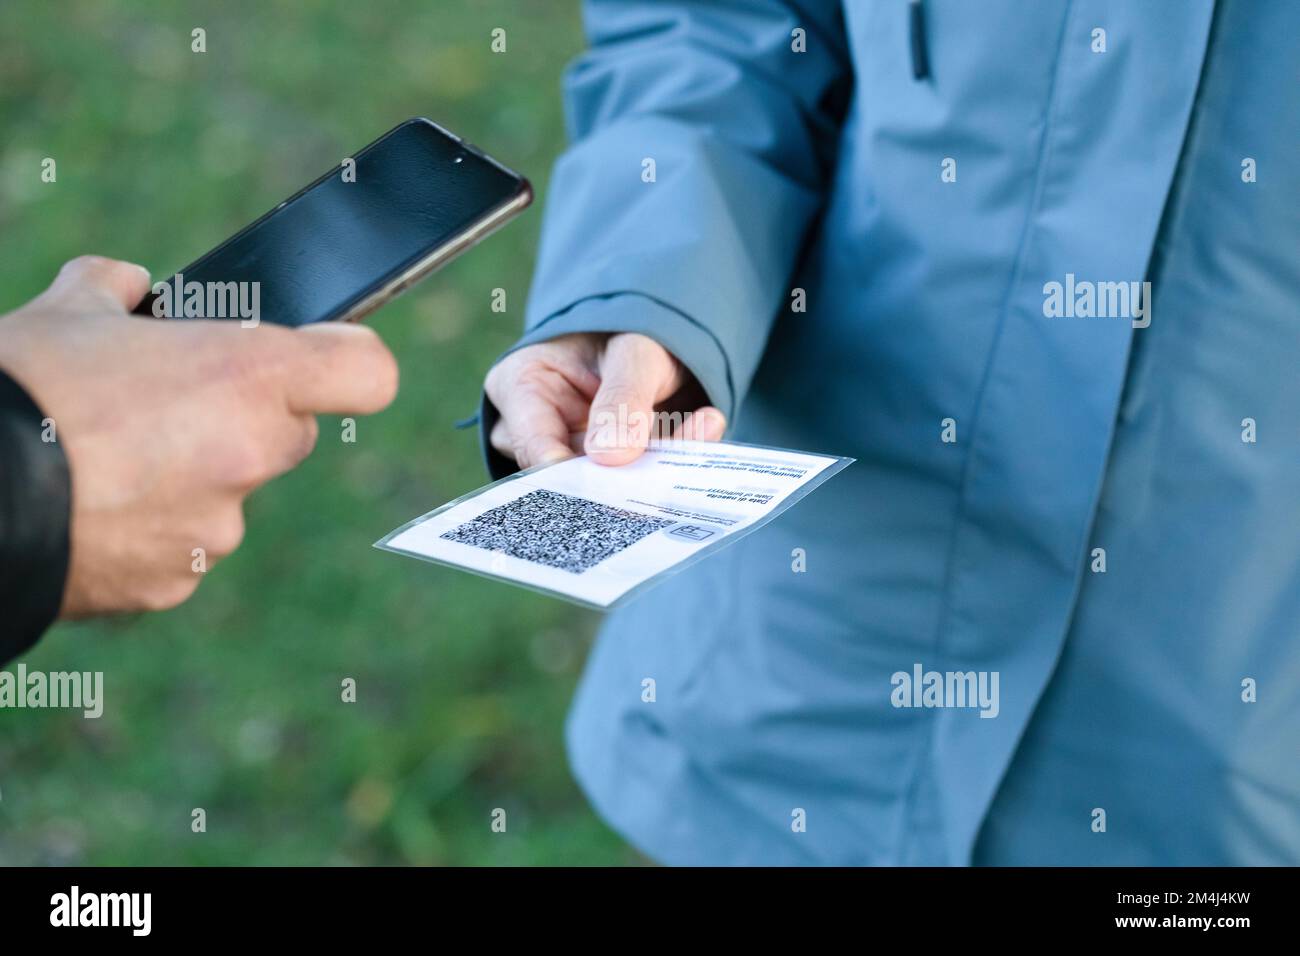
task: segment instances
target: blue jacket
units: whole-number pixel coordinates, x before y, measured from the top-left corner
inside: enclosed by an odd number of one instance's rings
[[[573,331],[639,331],[658,339],[696,374],[741,440],[857,457],[858,462],[771,525],[652,591],[607,621],[578,693],[567,730],[572,767],[600,814],[650,856],[669,863],[912,864],[1300,864],[1300,190],[1296,178],[1300,4],[1268,0],[924,0],[922,23],[907,0],[591,2],[585,7],[591,48],[566,74],[572,145],[555,167],[523,345]],[[998,679],[996,715],[953,698],[951,674]],[[897,676],[932,673],[944,682],[928,705]]]

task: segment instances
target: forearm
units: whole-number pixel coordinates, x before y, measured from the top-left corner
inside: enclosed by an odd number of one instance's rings
[[[790,295],[789,280],[829,183],[841,112],[851,80],[838,3],[833,0],[746,0],[742,3],[588,1],[586,8],[591,47],[566,73],[566,96],[572,145],[560,159],[550,183],[540,253],[525,319],[525,333],[515,349],[579,333],[636,333],[654,340],[680,363],[726,420],[733,423],[764,350],[771,323]],[[480,422],[489,471],[497,478],[515,466],[489,442],[498,411],[485,395]],[[790,42],[797,31],[812,38],[806,50]]]
[[[851,80],[838,4],[816,0],[746,0],[742,3],[679,2],[649,3],[589,0],[586,8],[591,47],[566,73],[565,95],[573,143],[558,163],[548,188],[546,221],[525,323],[529,341],[575,330],[565,313],[578,307],[589,318],[599,309],[609,332],[630,331],[683,338],[674,314],[705,334],[684,333],[695,352],[673,351],[686,366],[725,361],[725,381],[708,382],[713,402],[733,420],[763,351],[771,322],[788,298],[790,277],[829,183],[843,103]],[[630,292],[659,306],[663,330],[629,327],[646,309],[621,296]],[[796,52],[790,39],[797,29],[809,33],[808,49]]]

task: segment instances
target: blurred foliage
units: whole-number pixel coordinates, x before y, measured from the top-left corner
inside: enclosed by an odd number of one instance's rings
[[[561,737],[565,710],[594,628],[595,618],[558,601],[370,548],[383,533],[486,480],[473,431],[453,432],[451,422],[474,412],[484,371],[518,334],[540,217],[536,209],[372,318],[402,363],[402,393],[390,411],[358,422],[357,444],[343,444],[338,420],[323,419],[318,451],[304,466],[251,498],[244,547],[210,573],[194,599],[169,614],[55,628],[25,660],[30,669],[105,671],[106,713],[96,721],[68,711],[0,711],[0,862],[116,864],[607,864],[633,861],[632,852],[592,814],[568,773]],[[404,118],[428,115],[530,176],[540,192],[563,139],[559,73],[583,43],[576,4],[488,0],[148,2],[6,0],[0,10],[0,309],[12,308],[44,288],[63,260],[87,251],[132,260],[163,276],[177,269]],[[489,311],[494,287],[507,289],[508,314]],[[57,159],[57,184],[40,182],[41,159]],[[345,676],[358,681],[358,703],[339,700]],[[495,807],[508,810],[507,833],[490,832]],[[206,29],[207,53],[190,52],[194,27]],[[196,806],[207,811],[206,834],[189,829]],[[495,27],[507,30],[507,52],[489,49]]]

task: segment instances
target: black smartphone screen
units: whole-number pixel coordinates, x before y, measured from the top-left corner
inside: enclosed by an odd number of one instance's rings
[[[250,318],[246,313],[230,314],[238,293],[245,309],[256,299],[259,321],[296,326],[335,319],[526,190],[526,181],[427,120],[410,120],[356,153],[354,182],[345,163],[168,280],[165,308],[154,305],[155,294],[136,311],[176,318]]]

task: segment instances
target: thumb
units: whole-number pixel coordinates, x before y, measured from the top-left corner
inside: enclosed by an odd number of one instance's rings
[[[598,464],[613,466],[627,464],[640,456],[648,444],[654,419],[654,405],[657,388],[651,377],[628,361],[613,361],[605,368],[602,382],[593,400],[589,415],[585,447],[586,454]]]
[[[98,256],[87,255],[76,258],[64,264],[54,281],[44,295],[53,299],[93,299],[113,309],[125,311],[134,307],[150,289],[150,277],[148,271],[139,265]]]

